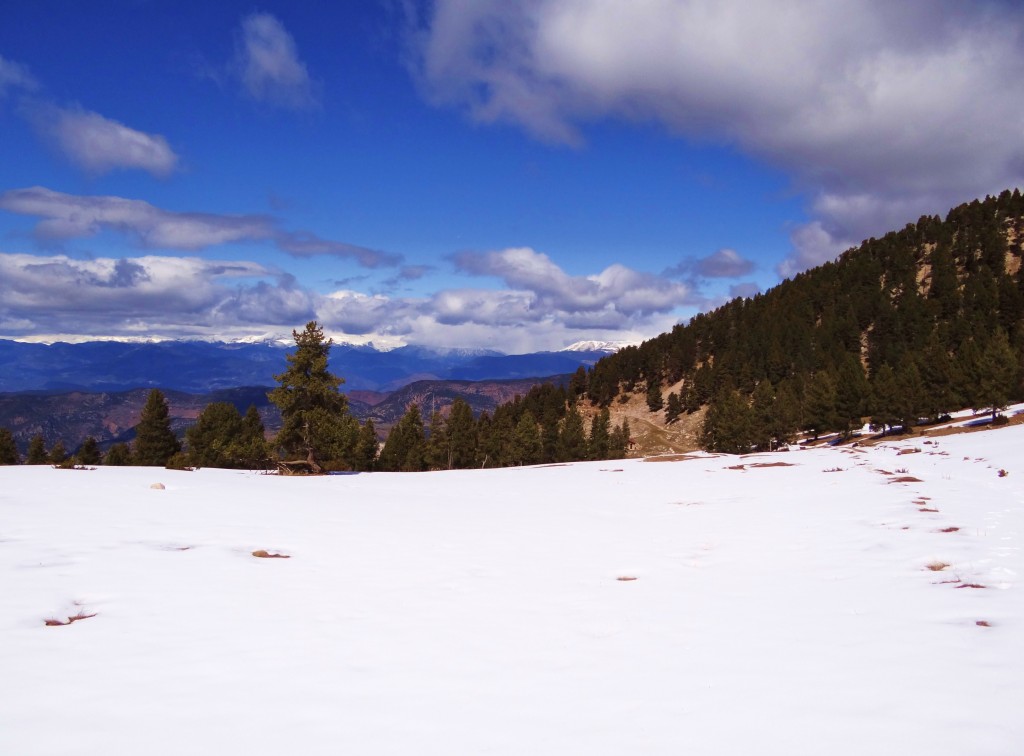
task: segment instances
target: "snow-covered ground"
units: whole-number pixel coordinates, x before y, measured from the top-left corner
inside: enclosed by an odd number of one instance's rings
[[[1024,752],[1024,554],[1024,426],[984,432],[852,449],[812,449],[772,455],[594,463],[489,471],[289,478],[216,470],[0,468],[0,754],[404,754],[703,754],[1013,756]],[[96,614],[60,627],[43,622]],[[260,548],[290,559],[253,557]]]

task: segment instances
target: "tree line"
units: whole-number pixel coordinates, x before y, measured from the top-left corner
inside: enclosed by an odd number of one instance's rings
[[[117,443],[102,456],[95,438],[87,438],[73,455],[68,453],[60,440],[47,452],[41,434],[31,441],[25,463],[62,466],[121,465],[263,469],[278,467],[283,471],[318,473],[333,470],[415,471],[493,467],[624,457],[629,441],[628,422],[612,427],[607,408],[596,413],[587,426],[577,406],[577,396],[562,387],[544,384],[476,419],[465,399],[456,399],[447,414],[433,412],[425,426],[419,406],[412,403],[381,446],[372,418],[361,424],[349,411],[346,396],[338,390],[344,381],[328,370],[328,355],[334,340],[325,337],[322,327],[313,320],[301,332],[293,331],[296,350],[287,356],[287,369],[275,377],[277,385],[267,396],[281,411],[282,427],[269,439],[257,409],[251,405],[243,416],[232,403],[209,403],[185,432],[183,445],[171,429],[168,401],[159,388],[150,391],[131,444]],[[21,460],[10,431],[0,428],[0,464],[18,464]]]

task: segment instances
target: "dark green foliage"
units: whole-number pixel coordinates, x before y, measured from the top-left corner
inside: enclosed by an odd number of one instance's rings
[[[979,366],[979,379],[977,391],[978,406],[991,409],[993,421],[999,411],[1005,407],[1017,383],[1018,359],[1011,348],[1006,333],[999,328],[989,341],[981,355]]]
[[[651,380],[648,385],[646,398],[648,409],[652,412],[660,411],[664,406],[663,396],[660,384],[655,380]]]
[[[677,421],[683,411],[683,406],[678,394],[674,392],[669,394],[666,405],[665,418],[667,424],[671,424]]]
[[[304,332],[292,331],[297,351],[287,356],[288,368],[274,378],[280,385],[269,393],[268,398],[281,410],[282,426],[274,441],[286,457],[302,459],[308,462],[314,471],[320,470],[320,460],[342,459],[353,450],[358,432],[358,425],[347,413],[347,398],[337,390],[344,381],[328,371],[328,355],[334,340],[325,337],[322,329],[315,320],[306,324]]]
[[[898,396],[898,388],[895,373],[888,364],[883,364],[876,374],[872,383],[871,416],[872,425],[883,430],[894,427],[900,420],[900,404]]]
[[[752,414],[745,398],[733,389],[725,388],[716,398],[709,408],[704,420],[700,437],[701,446],[710,451],[739,454],[749,452],[753,445]]]
[[[40,465],[49,463],[49,455],[46,449],[44,440],[42,434],[38,434],[30,440],[26,458],[26,464],[33,465]]]
[[[850,430],[861,427],[870,393],[870,386],[859,360],[851,354],[845,354],[837,378],[835,400],[835,412],[838,429],[848,434]]]
[[[445,426],[445,431],[450,469],[469,469],[477,466],[477,448],[478,444],[475,423],[470,405],[460,397],[455,399],[450,409]]]
[[[169,410],[165,396],[159,389],[153,389],[149,394],[136,429],[136,436],[133,453],[133,463],[142,466],[165,466],[170,458],[181,450],[180,444],[170,428]]]
[[[562,422],[559,438],[559,461],[576,461],[586,459],[587,453],[587,447],[582,416],[575,406],[570,406]]]
[[[399,422],[393,427],[386,440],[377,463],[377,469],[385,471],[404,472],[413,472],[427,469],[426,452],[426,442],[421,413],[417,404],[411,404]]]
[[[49,462],[54,465],[60,465],[66,461],[69,456],[63,443],[63,441],[57,440],[51,449],[49,455]]]
[[[609,458],[610,452],[610,413],[607,408],[603,408],[592,418],[590,431],[587,442],[588,458],[592,460],[604,460]]]
[[[529,465],[541,462],[543,449],[538,425],[532,413],[527,409],[522,415],[516,427],[513,435],[512,456],[512,463],[516,465]]]
[[[0,428],[0,465],[15,465],[20,463],[20,456],[11,431],[5,428]]]
[[[372,419],[367,419],[365,424],[361,427],[356,445],[353,463],[354,469],[358,471],[369,471],[374,469],[379,449],[379,444]]]
[[[628,452],[631,439],[631,433],[628,419],[624,418],[621,423],[615,426],[610,436],[608,459],[618,459],[625,458]]]
[[[75,455],[79,464],[86,465],[99,465],[102,461],[102,455],[99,449],[97,441],[93,436],[89,436],[84,441]]]
[[[124,443],[115,443],[108,451],[104,458],[103,462],[105,466],[128,466],[133,463],[130,449],[128,445]]]
[[[810,378],[805,387],[804,402],[804,417],[803,426],[815,439],[823,432],[838,429],[840,422],[837,414],[836,405],[837,395],[836,384],[830,372],[821,370]]]
[[[237,469],[253,469],[263,466],[268,456],[264,436],[264,428],[256,408],[251,405],[243,419],[233,404],[222,402],[209,404],[200,414],[195,424],[185,432],[188,445],[188,462],[189,466]]]

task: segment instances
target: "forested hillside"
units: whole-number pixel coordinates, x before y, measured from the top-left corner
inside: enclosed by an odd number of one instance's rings
[[[849,431],[867,418],[880,427],[908,427],[958,407],[997,408],[1022,395],[1021,358],[1024,353],[1024,275],[1020,269],[1024,236],[1024,197],[1016,190],[954,208],[945,219],[931,215],[879,239],[872,238],[833,261],[802,274],[752,298],[739,298],[636,347],[628,347],[598,362],[586,375],[586,394],[594,405],[604,408],[644,391],[653,412],[666,412],[666,421],[708,407],[701,442],[706,448],[728,452],[764,448],[791,439],[796,432]]]

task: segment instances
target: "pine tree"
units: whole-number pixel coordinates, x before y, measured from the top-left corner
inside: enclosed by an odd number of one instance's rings
[[[230,468],[238,465],[234,452],[236,446],[242,435],[242,417],[233,404],[226,402],[216,402],[206,406],[198,416],[195,424],[188,428],[185,435],[188,447],[188,456],[190,464],[197,467]]]
[[[648,380],[648,385],[646,398],[648,409],[652,412],[657,412],[664,408],[664,403],[661,387],[658,381],[652,378]]]
[[[165,395],[158,389],[153,389],[149,394],[136,429],[136,436],[133,455],[135,464],[143,466],[165,466],[172,456],[181,450],[180,444],[170,428],[169,410]]]
[[[578,461],[586,459],[586,441],[583,420],[577,408],[571,405],[562,421],[561,431],[559,437],[559,461]]]
[[[999,411],[1005,407],[1011,395],[1016,388],[1018,364],[1016,356],[1011,348],[1005,331],[997,329],[982,353],[979,365],[979,383],[977,389],[978,405],[991,409],[993,422]]]
[[[896,374],[896,401],[897,415],[905,431],[910,432],[911,428],[917,424],[919,416],[924,413],[924,386],[918,367],[912,356],[908,353],[904,357]]]
[[[234,455],[244,469],[266,469],[269,459],[269,453],[264,424],[255,405],[250,405],[242,418],[241,429],[241,434],[235,445]]]
[[[532,412],[525,410],[522,415],[514,430],[512,456],[514,464],[521,465],[531,465],[539,462],[543,451],[538,425]]]
[[[895,373],[886,362],[879,369],[872,380],[871,421],[873,426],[882,429],[883,433],[889,428],[893,428],[900,419],[900,409],[897,396],[898,392]]]
[[[626,457],[629,449],[631,434],[628,418],[623,418],[622,422],[614,427],[611,434],[609,442],[609,459],[620,459]]]
[[[13,435],[10,430],[4,428],[0,428],[0,465],[16,465],[20,463],[20,456]]]
[[[735,390],[726,386],[716,397],[709,407],[705,417],[700,436],[700,445],[708,451],[739,454],[750,451],[752,445],[751,422],[751,411],[745,399]]]
[[[344,381],[328,371],[328,357],[333,340],[325,337],[323,330],[314,320],[306,324],[304,332],[292,331],[297,351],[287,356],[288,366],[284,372],[274,376],[279,385],[269,393],[267,397],[281,410],[282,426],[274,441],[287,457],[301,457],[315,474],[322,471],[321,460],[336,457],[354,445],[358,427],[347,421],[347,398],[337,390]]]
[[[816,373],[806,385],[804,400],[804,428],[811,433],[815,439],[823,432],[834,429],[837,425],[836,412],[836,386],[834,380],[829,372],[823,370]]]
[[[400,420],[391,430],[386,440],[378,461],[378,468],[387,471],[412,472],[426,470],[425,450],[425,436],[422,419],[418,405],[413,402]]]
[[[83,442],[76,455],[77,460],[79,464],[90,466],[100,464],[102,460],[102,455],[99,449],[96,439],[89,435]]]
[[[116,443],[111,446],[104,458],[103,462],[105,466],[130,466],[133,462],[130,447],[125,443]]]
[[[54,465],[62,465],[68,458],[68,454],[62,440],[57,440],[51,449],[49,455],[49,462]]]
[[[451,469],[451,456],[446,432],[444,419],[440,411],[435,411],[431,414],[425,442],[424,455],[425,462],[428,468],[440,470]]]
[[[847,354],[844,358],[838,373],[838,380],[836,385],[835,404],[837,422],[844,435],[848,436],[851,430],[860,427],[870,392],[870,386],[865,375],[859,359],[855,356]]]
[[[469,469],[477,466],[477,458],[478,444],[476,432],[476,424],[472,414],[472,409],[465,399],[458,397],[453,402],[445,425],[445,429],[450,457],[450,464],[453,469]]]
[[[374,469],[379,449],[379,444],[372,419],[368,418],[361,428],[357,442],[354,468],[358,471],[369,471]]]
[[[671,424],[677,421],[683,410],[683,406],[678,394],[672,391],[668,396],[665,413],[666,424]]]
[[[608,408],[603,408],[592,418],[590,431],[587,442],[588,458],[592,460],[604,460],[609,458],[610,448],[610,413]]]
[[[557,411],[552,407],[547,407],[542,415],[541,424],[542,462],[549,463],[557,461],[558,457],[559,443],[559,416]]]
[[[49,460],[49,455],[45,447],[45,442],[42,434],[36,434],[30,441],[27,453],[26,464],[33,465],[40,465],[47,464]]]

